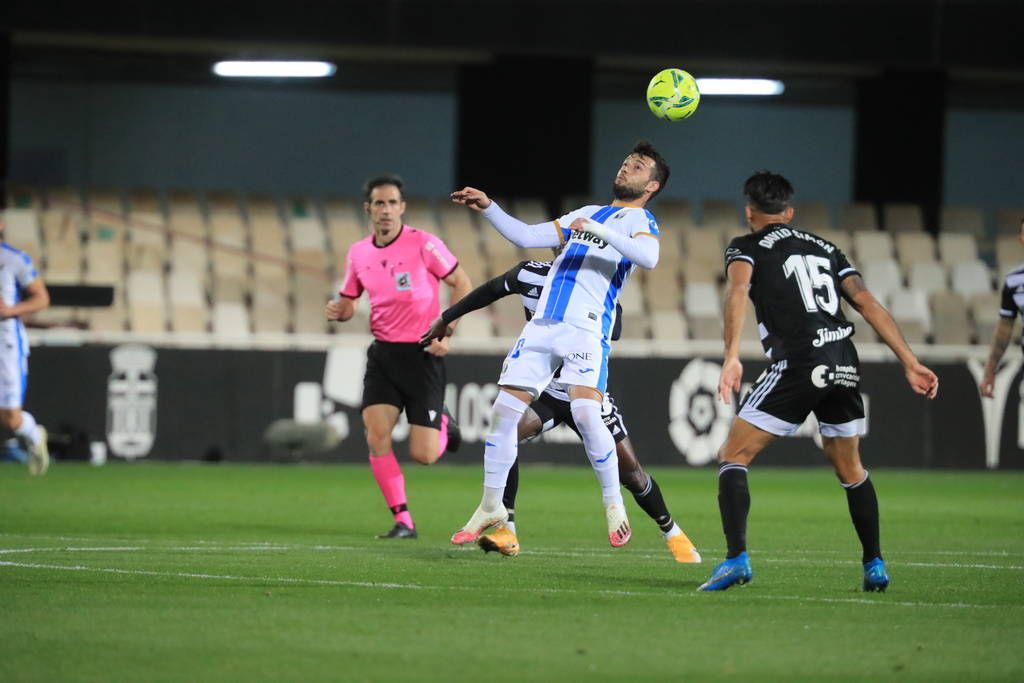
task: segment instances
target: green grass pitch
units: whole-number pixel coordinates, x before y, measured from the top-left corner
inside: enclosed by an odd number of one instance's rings
[[[0,467],[0,681],[667,681],[938,681],[1024,680],[1024,477],[1018,474],[874,471],[882,512],[882,541],[893,582],[888,594],[860,593],[860,553],[841,489],[828,470],[751,469],[753,504],[749,530],[754,582],[716,595],[694,592],[723,554],[715,470],[653,468],[675,516],[706,557],[703,566],[675,565],[654,526],[627,496],[635,536],[627,548],[612,550],[607,543],[597,483],[588,468],[534,466],[525,459],[518,518],[523,553],[516,559],[448,545],[449,534],[467,518],[480,498],[481,468],[404,464],[411,505],[421,533],[418,541],[378,541],[373,536],[391,526],[389,516],[366,465],[311,466],[117,463],[101,468],[58,463],[45,478],[31,479],[20,466]]]

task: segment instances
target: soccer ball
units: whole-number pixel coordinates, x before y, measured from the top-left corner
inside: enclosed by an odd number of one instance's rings
[[[652,78],[647,88],[646,97],[649,108],[656,117],[673,121],[685,119],[691,116],[699,104],[700,94],[696,81],[688,72],[675,68],[669,68],[661,71]]]

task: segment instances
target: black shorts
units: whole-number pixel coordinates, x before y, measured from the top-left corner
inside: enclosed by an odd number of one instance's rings
[[[738,417],[775,436],[787,436],[793,434],[813,411],[817,419],[821,434],[826,437],[849,437],[862,435],[864,431],[864,405],[859,390],[859,367],[854,356],[838,362],[792,365],[786,361],[776,362],[763,372],[741,403]]]
[[[367,361],[363,392],[362,407],[379,404],[392,405],[405,410],[409,424],[440,429],[446,381],[445,365],[442,358],[426,353],[418,343],[401,343],[374,341],[367,350]]]
[[[541,433],[547,431],[561,424],[565,424],[578,435],[581,435],[571,413],[570,403],[560,399],[546,392],[542,392],[539,398],[529,406],[540,418],[542,425]],[[622,442],[628,435],[623,419],[612,397],[605,391],[602,407],[602,420],[611,433],[616,443]]]

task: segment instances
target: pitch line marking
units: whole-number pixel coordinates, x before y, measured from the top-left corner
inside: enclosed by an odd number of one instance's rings
[[[0,567],[53,570],[58,571],[87,572],[134,576],[142,576],[263,583],[280,583],[288,585],[309,585],[396,590],[430,590],[477,591],[482,589],[475,587],[445,586],[383,582],[371,582],[285,577],[226,575],[190,572],[174,572],[133,569],[0,561]],[[751,599],[806,602],[863,604],[880,606],[927,607],[962,609],[992,609],[1006,607],[1006,605],[986,605],[970,603],[933,603],[904,601],[872,600],[860,598],[823,598],[804,596],[785,596],[751,595]],[[601,590],[591,591],[570,589],[493,587],[487,590],[517,593],[580,594],[595,594],[622,597],[661,597],[667,594],[658,592]],[[669,593],[669,597],[682,597],[696,599],[698,593],[688,591],[684,593]]]
[[[175,546],[126,546],[92,547],[0,548],[0,555],[54,552],[148,552],[152,551],[175,552],[291,552],[304,550],[322,552],[348,552],[365,550],[358,546],[263,544],[225,545],[220,546],[211,544]],[[1024,571],[1024,566],[1014,565],[998,565],[971,563],[935,563],[894,561],[893,566],[941,569],[990,570]],[[619,551],[604,551],[592,552],[587,549],[575,549],[567,551],[547,550],[524,550],[523,555],[539,557],[562,557],[595,558]],[[755,553],[755,560],[771,564],[798,565],[812,564],[809,560],[760,556]],[[629,556],[640,559],[666,560],[666,553],[646,553],[642,551],[633,551]],[[831,563],[852,566],[860,565],[854,560],[838,560]]]

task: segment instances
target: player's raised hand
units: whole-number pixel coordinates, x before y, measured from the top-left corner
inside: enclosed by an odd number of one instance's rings
[[[490,206],[491,201],[487,194],[480,190],[470,187],[466,187],[461,190],[458,190],[450,194],[452,201],[478,211],[482,211]]]
[[[451,336],[454,330],[451,326],[444,321],[442,317],[438,317],[431,324],[430,328],[423,335],[420,340],[421,346],[429,346],[433,340],[440,340],[445,338]]]
[[[719,382],[718,395],[720,400],[727,405],[731,404],[733,392],[737,394],[741,391],[742,369],[742,365],[738,358],[733,358],[728,360],[723,364]]]
[[[905,368],[905,376],[912,389],[917,393],[925,396],[930,399],[934,399],[937,394],[939,383],[938,378],[934,372],[916,360],[913,364]]]

